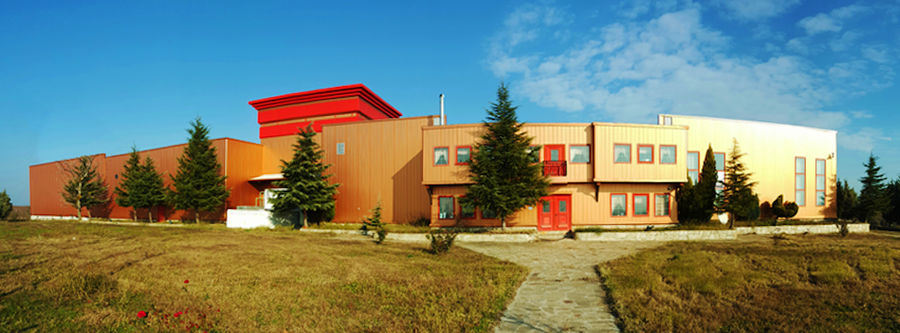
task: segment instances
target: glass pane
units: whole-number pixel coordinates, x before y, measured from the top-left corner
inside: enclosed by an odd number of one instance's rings
[[[816,163],[816,174],[824,175],[825,173],[825,161],[823,160],[817,160]]]
[[[549,201],[543,201],[542,204],[542,211],[545,213],[550,213],[551,209],[550,207],[551,205]]]
[[[630,163],[630,145],[615,145],[614,148],[615,162],[622,163]]]
[[[457,163],[468,163],[470,159],[470,148],[457,148]]]
[[[563,200],[561,200],[558,202],[559,208],[558,207],[559,212],[563,213],[567,211],[567,201]]]
[[[530,146],[528,150],[530,162],[535,163],[539,162],[540,160],[540,148],[537,146]]]
[[[796,173],[805,173],[805,158],[796,158],[795,161]]]
[[[454,199],[450,197],[440,197],[439,200],[439,210],[440,208],[439,217],[441,219],[450,219],[454,218]]]
[[[669,215],[669,201],[668,203],[669,195],[655,195],[655,215],[660,216],[665,216]]]
[[[611,200],[612,212],[612,216],[626,216],[627,212],[626,199],[626,195],[612,195]]]
[[[689,152],[687,156],[687,168],[690,169],[699,169],[699,153],[697,152]]]
[[[344,155],[345,151],[345,145],[342,141],[341,143],[337,143],[336,150],[337,155]]]
[[[816,197],[816,205],[819,206],[824,206],[825,204],[825,192],[823,191],[818,191]]]
[[[795,178],[795,188],[798,189],[805,189],[805,175],[796,175]]]
[[[559,150],[557,149],[551,149],[550,152],[550,160],[553,161],[559,161]]]
[[[676,162],[675,152],[676,153],[675,147],[660,147],[660,163],[671,164],[677,163]]]
[[[488,219],[492,219],[497,218],[497,217],[496,213],[492,210],[491,209],[483,208],[482,211],[482,218]]]
[[[714,157],[716,164],[716,169],[719,171],[724,171],[725,167],[725,154],[723,153],[716,153],[715,152]]]
[[[816,176],[816,190],[825,190],[825,176]]]
[[[648,215],[648,197],[643,195],[639,196],[634,196],[634,201],[635,205],[634,210],[634,216],[644,215]]]
[[[639,147],[639,162],[652,162],[653,160],[653,148],[651,147]]]
[[[688,175],[691,179],[693,183],[693,184],[697,184],[699,180],[699,172],[697,171],[690,171],[689,170]]]
[[[801,190],[795,192],[795,201],[798,205],[802,206],[805,205],[805,191]]]
[[[449,163],[448,152],[449,152],[448,148],[435,148],[434,153],[434,164],[437,165],[446,165]]]
[[[474,218],[475,214],[475,206],[470,204],[461,204],[461,218]]]
[[[571,158],[573,163],[589,163],[590,160],[589,155],[589,146],[570,146],[570,152]]]

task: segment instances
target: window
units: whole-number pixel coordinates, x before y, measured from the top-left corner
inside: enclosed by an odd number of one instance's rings
[[[670,207],[669,198],[669,194],[656,194],[654,199],[655,207],[655,216],[659,217],[660,216],[668,216],[670,215],[669,211]]]
[[[825,177],[825,169],[826,167],[824,159],[816,159],[816,206],[825,206],[825,186],[826,182]]]
[[[638,145],[638,163],[654,163],[654,155],[653,151],[654,149],[653,145]]]
[[[341,142],[338,142],[336,146],[336,154],[339,155],[344,155],[345,153],[345,143]]]
[[[611,214],[614,217],[622,217],[627,215],[627,194],[611,194],[610,198]]]
[[[449,165],[449,147],[435,147],[434,150],[434,166]]]
[[[806,192],[805,190],[806,174],[805,157],[795,157],[795,201],[798,206],[805,206],[805,196]]]
[[[670,116],[664,116],[663,119],[663,125],[672,125],[672,117]]]
[[[633,194],[633,216],[648,216],[649,206],[649,194]]]
[[[660,145],[659,152],[660,160],[660,164],[676,164],[677,159],[676,156],[676,146],[672,145]]]
[[[532,163],[536,163],[540,162],[540,153],[541,147],[539,146],[530,146],[527,150],[528,155],[529,153],[530,162]]]
[[[495,211],[491,209],[483,208],[482,206],[481,211],[481,215],[482,219],[496,219],[497,215]]]
[[[699,151],[691,151],[687,153],[687,162],[688,176],[693,182],[693,184],[697,184],[699,180]]]
[[[631,145],[629,144],[614,144],[614,163],[630,163],[631,151],[630,153]]]
[[[725,167],[726,153],[714,153],[714,157],[716,166],[717,174],[717,180],[716,189],[717,193],[724,189],[723,183],[725,179]]]
[[[453,219],[455,210],[455,201],[453,197],[449,196],[443,196],[439,198],[439,219]]]
[[[470,203],[466,204],[463,203],[463,201],[460,201],[460,218],[465,219],[474,219],[476,214],[476,210],[475,206]]]
[[[586,145],[571,145],[570,149],[571,163],[590,163],[590,146]]]
[[[471,147],[467,146],[456,147],[456,164],[459,165],[464,165],[469,164],[470,160]]]

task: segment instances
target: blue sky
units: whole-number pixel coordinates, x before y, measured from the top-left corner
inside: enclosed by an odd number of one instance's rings
[[[480,122],[500,80],[508,82],[523,122],[600,121],[652,123],[661,112],[783,122],[838,130],[838,176],[855,182],[862,175],[862,162],[870,151],[879,156],[884,171],[891,179],[900,175],[900,155],[892,140],[900,117],[900,90],[894,82],[900,48],[900,1],[718,1],[537,2],[505,1],[451,2],[193,2],[177,1],[57,2],[0,2],[0,108],[4,125],[0,129],[0,189],[7,189],[16,205],[28,204],[28,165],[95,153],[120,154],[133,145],[145,149],[184,142],[189,121],[199,115],[211,128],[211,137],[229,137],[258,142],[256,114],[247,101],[281,94],[354,83],[365,83],[407,117],[436,113],[439,93],[444,92],[450,123]]]

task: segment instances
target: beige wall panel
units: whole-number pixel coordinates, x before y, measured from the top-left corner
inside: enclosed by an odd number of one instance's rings
[[[644,182],[677,183],[684,182],[686,178],[686,151],[687,131],[684,127],[673,126],[593,123],[596,146],[594,150],[595,174],[594,180],[598,182]],[[676,164],[660,164],[660,145],[676,145]],[[631,146],[629,163],[614,163],[614,144],[627,144]],[[646,164],[638,163],[638,145],[653,145],[653,163]]]
[[[333,175],[330,181],[342,184],[338,189],[335,221],[344,222],[359,222],[381,201],[384,220],[395,223],[407,223],[421,217],[427,217],[429,208],[428,192],[422,182],[422,127],[430,124],[430,117],[418,117],[386,120],[377,120],[324,126],[322,140],[327,162],[333,166],[329,170]],[[344,143],[345,155],[336,155],[336,149],[338,142]]]
[[[752,180],[758,182],[754,189],[759,195],[761,202],[772,202],[779,194],[783,194],[786,201],[795,201],[794,188],[794,161],[797,156],[806,158],[805,197],[806,204],[800,208],[796,218],[827,218],[836,217],[836,206],[834,193],[836,178],[836,131],[772,123],[673,115],[660,115],[660,123],[664,116],[671,116],[674,124],[688,126],[688,150],[700,152],[701,165],[707,147],[711,145],[714,151],[726,153],[726,160],[730,158],[733,144],[733,139],[737,139],[741,151],[745,154],[742,160],[752,174]],[[825,190],[826,204],[822,206],[815,206],[815,163],[815,159],[824,159],[826,163]]]

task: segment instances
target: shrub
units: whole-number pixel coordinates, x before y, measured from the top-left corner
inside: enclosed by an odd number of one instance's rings
[[[792,202],[783,202],[783,195],[779,195],[776,199],[772,204],[771,209],[776,221],[779,218],[789,218],[793,217],[797,214],[799,207],[796,203]]]
[[[13,208],[10,197],[8,195],[5,190],[0,193],[0,220],[6,219],[12,212]]]
[[[363,221],[363,225],[361,229],[365,232],[369,230],[374,231],[376,235],[375,242],[378,244],[382,243],[386,237],[387,233],[388,233],[381,219],[381,203],[379,202],[372,211],[373,212],[372,216],[367,218]]]
[[[430,231],[426,237],[430,240],[431,250],[432,254],[442,254],[447,252],[452,246],[454,241],[457,234],[456,230],[450,229],[435,229]]]
[[[410,225],[420,227],[427,227],[429,226],[431,222],[429,218],[427,217],[420,217],[410,222]]]

